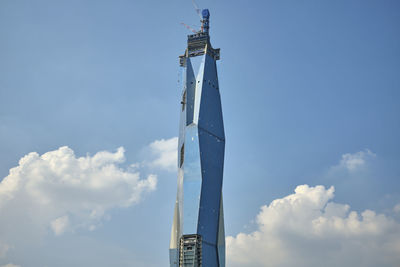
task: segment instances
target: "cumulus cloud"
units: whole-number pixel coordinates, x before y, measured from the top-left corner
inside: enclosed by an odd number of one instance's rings
[[[18,166],[10,170],[9,175],[0,182],[0,240],[0,255],[5,254],[9,247],[3,246],[1,242],[13,243],[16,239],[27,240],[32,236],[41,235],[49,231],[59,236],[69,230],[82,229],[92,230],[108,218],[107,211],[117,207],[128,207],[137,203],[142,199],[144,194],[155,190],[157,183],[157,175],[152,175],[142,178],[139,172],[135,172],[119,167],[125,160],[123,147],[114,152],[102,151],[92,156],[76,157],[73,150],[65,146],[41,155],[35,152],[29,153],[20,160]]]
[[[154,158],[149,164],[151,167],[155,167],[169,171],[173,172],[177,170],[177,157],[178,137],[172,137],[174,138],[157,140],[151,143],[149,146],[150,151]]]
[[[341,160],[338,166],[348,170],[349,171],[355,171],[360,169],[364,167],[367,161],[371,159],[376,157],[376,154],[367,149],[366,150],[357,152],[352,154],[350,153],[343,154]]]
[[[250,267],[267,266],[283,267],[294,266],[300,267],[304,266],[367,266],[397,266],[400,261],[400,224],[393,219],[383,214],[378,214],[370,210],[365,210],[361,214],[350,210],[350,206],[333,202],[334,194],[334,187],[326,188],[322,186],[311,187],[307,185],[300,185],[295,189],[295,193],[273,201],[268,205],[262,206],[261,210],[256,219],[258,229],[251,233],[240,233],[235,236],[226,237],[228,266],[246,266]]]

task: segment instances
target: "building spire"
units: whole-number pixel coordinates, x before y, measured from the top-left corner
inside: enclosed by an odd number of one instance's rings
[[[201,28],[201,32],[208,33],[209,31],[209,20],[210,14],[208,9],[203,9],[202,12]]]

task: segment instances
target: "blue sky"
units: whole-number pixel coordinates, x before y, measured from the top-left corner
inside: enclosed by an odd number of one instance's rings
[[[184,53],[188,31],[180,22],[199,27],[199,20],[189,0],[155,1],[50,1],[0,0],[0,165],[0,211],[0,239],[0,265],[22,266],[167,266],[169,238],[176,192],[176,174],[170,159],[175,157],[174,144],[178,131],[180,99],[178,56]],[[211,39],[213,46],[221,48],[221,59],[218,64],[226,137],[226,150],[223,188],[226,232],[229,237],[228,256],[231,266],[269,266],[266,259],[255,256],[253,263],[239,256],[247,251],[240,246],[238,234],[242,232],[247,247],[259,246],[270,258],[277,254],[266,243],[258,244],[251,233],[257,233],[269,240],[271,231],[288,231],[291,238],[276,237],[281,244],[299,239],[299,229],[290,227],[290,220],[317,208],[328,220],[327,202],[343,204],[335,216],[347,222],[352,211],[357,211],[361,225],[368,220],[375,222],[381,236],[361,231],[372,242],[384,240],[393,245],[392,250],[370,253],[379,260],[363,266],[393,266],[400,248],[400,153],[400,36],[400,5],[398,1],[297,1],[213,1],[199,0],[198,5],[211,11]],[[363,253],[342,240],[333,240],[320,233],[322,245],[332,242],[353,252],[341,261],[326,264],[351,266]],[[317,206],[298,206],[289,216],[270,202],[278,199],[291,204],[293,199],[308,199]],[[284,230],[269,225],[269,210],[276,208]],[[47,171],[53,158],[67,165],[62,173]],[[82,190],[70,183],[76,174],[82,180],[95,179]],[[285,246],[278,249],[289,258],[300,253]],[[41,160],[32,153],[25,162],[19,160],[32,151],[40,155],[56,150]],[[113,166],[108,173],[117,180],[111,184],[103,171],[105,166]],[[293,266],[290,262],[277,258],[273,266]],[[304,256],[315,247],[299,242],[299,246],[310,249],[299,255]],[[304,233],[309,222],[319,218],[312,215],[304,220]],[[373,210],[377,216],[362,217],[364,210]],[[80,165],[78,157],[87,157],[87,167]],[[320,262],[305,262],[303,266],[322,266]],[[294,193],[296,186],[307,184],[311,190],[303,187]],[[13,175],[10,168],[21,167]],[[11,190],[11,183],[21,181]],[[361,243],[361,233],[354,239]],[[105,183],[96,187],[97,179]],[[133,184],[131,192],[124,189]],[[328,189],[334,185],[334,195]],[[131,195],[138,199],[129,201]],[[104,200],[97,201],[104,194]]]

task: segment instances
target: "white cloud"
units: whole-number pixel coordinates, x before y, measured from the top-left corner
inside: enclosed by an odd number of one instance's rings
[[[119,164],[125,161],[124,150],[121,146],[116,152],[101,151],[92,156],[76,157],[72,149],[64,146],[41,155],[35,152],[30,153],[20,159],[18,167],[10,169],[9,175],[0,182],[0,213],[2,217],[0,221],[0,241],[13,244],[18,238],[20,242],[25,242],[35,236],[41,236],[49,230],[53,231],[55,235],[62,235],[66,230],[83,229],[94,230],[103,220],[108,218],[107,211],[116,207],[127,207],[138,203],[145,193],[155,190],[158,178],[154,175],[149,175],[145,178],[140,178],[140,172],[122,169]],[[0,242],[0,255],[7,251],[7,247],[2,247]]]
[[[149,146],[151,153],[155,158],[148,164],[152,167],[155,167],[169,171],[173,172],[177,170],[177,157],[178,137],[172,137],[174,138],[157,140],[151,143]]]
[[[50,224],[52,229],[55,234],[56,235],[60,235],[64,233],[69,225],[69,220],[68,216],[63,216],[53,220]],[[90,227],[89,228],[90,230]]]
[[[11,263],[4,265],[0,266],[1,267],[22,267],[19,265],[17,265]]]
[[[299,267],[328,266],[397,266],[400,261],[400,224],[390,217],[367,210],[360,214],[350,210],[350,206],[333,202],[334,194],[334,187],[327,188],[321,186],[311,187],[302,184],[295,189],[295,193],[273,201],[268,205],[263,206],[256,220],[258,229],[250,234],[240,233],[234,237],[230,236],[226,237],[228,266],[246,266],[251,267],[260,266],[273,266],[278,267],[295,266]]]
[[[367,149],[364,151],[360,151],[352,154],[350,153],[343,154],[341,160],[339,164],[339,166],[348,170],[349,171],[355,171],[360,169],[364,167],[369,159],[377,157],[375,156],[377,155]]]

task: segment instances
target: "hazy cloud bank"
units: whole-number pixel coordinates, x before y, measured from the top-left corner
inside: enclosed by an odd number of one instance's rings
[[[9,245],[8,245],[4,243],[2,243],[1,239],[0,241],[0,259],[5,257],[5,254],[6,256],[8,250],[10,249]]]
[[[332,201],[334,197],[334,187],[326,188],[322,186],[311,187],[307,185],[296,186],[295,193],[273,201],[268,205],[262,206],[260,212],[256,218],[258,230],[248,234],[244,233],[227,237],[227,257],[229,266],[246,266],[250,267],[263,266],[287,267],[292,266],[305,267],[316,266],[397,266],[400,261],[400,224],[390,217],[383,214],[378,214],[370,210],[365,210],[360,214],[351,210],[349,205],[336,203]]]
[[[17,265],[11,263],[4,265],[0,266],[1,267],[22,267],[19,265]]]

